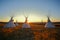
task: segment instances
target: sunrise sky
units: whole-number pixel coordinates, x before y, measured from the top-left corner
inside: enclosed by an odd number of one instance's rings
[[[46,22],[47,21],[47,17],[45,16],[49,15],[51,20],[51,21],[56,22],[60,21],[60,1],[58,0],[0,0],[0,23],[1,21],[4,22],[8,22],[11,16],[14,16],[14,20],[17,20],[19,22],[24,22],[25,18],[24,19],[24,15],[27,16],[28,16],[29,23],[30,22],[41,22],[43,19],[43,22]]]

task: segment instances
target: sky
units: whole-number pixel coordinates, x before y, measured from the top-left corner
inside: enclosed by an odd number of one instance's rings
[[[28,21],[31,22],[42,22],[40,21],[46,22],[47,20],[47,16],[49,16],[51,21],[54,22],[59,22],[60,20],[60,0],[0,0],[0,21],[3,22],[8,22],[10,19],[12,15],[14,17],[14,21],[18,20],[16,21],[20,22],[24,22],[25,20],[25,16],[29,17],[28,18]]]

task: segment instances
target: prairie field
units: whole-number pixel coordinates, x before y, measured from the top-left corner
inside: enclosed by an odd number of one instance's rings
[[[55,27],[56,28],[47,28],[43,27],[45,26],[45,23],[29,23],[31,27],[30,29],[26,28],[28,29],[22,29],[22,27],[23,23],[19,23],[19,25],[13,28],[4,28],[4,25],[7,23],[0,23],[0,40],[60,40],[60,23],[54,23]]]

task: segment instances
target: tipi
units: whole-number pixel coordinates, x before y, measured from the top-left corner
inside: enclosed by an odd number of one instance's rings
[[[4,27],[6,28],[7,26],[7,28],[11,27],[15,27],[15,25],[13,21],[14,21],[12,16],[10,20]]]
[[[15,25],[18,26],[18,24],[17,19]]]
[[[25,17],[25,22],[22,27],[23,28],[30,28],[30,25],[28,23],[28,19],[27,21],[28,17]]]
[[[50,20],[48,16],[48,20],[46,21],[48,21],[45,25],[46,28],[54,28],[55,27]]]

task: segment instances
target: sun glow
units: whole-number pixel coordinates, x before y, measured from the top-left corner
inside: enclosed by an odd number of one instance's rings
[[[28,23],[31,22],[40,22],[43,21],[41,20],[46,21],[40,17],[39,17],[35,15],[29,15],[28,18]],[[13,19],[16,20],[19,22],[24,22],[25,20],[25,18],[22,14],[21,16],[17,16]]]
[[[33,22],[47,22],[47,17],[40,17],[31,15],[29,16],[28,17],[28,23]],[[18,16],[14,18],[15,22],[17,20],[19,22],[25,22],[25,18],[22,14],[22,16]],[[50,18],[51,21],[54,22],[57,20],[54,18]],[[54,20],[53,21],[53,19],[54,19]]]
[[[47,22],[47,17],[41,17],[43,18],[36,16],[32,16],[31,14],[28,18],[28,23],[33,22]],[[15,23],[16,21],[17,19],[17,22],[25,22],[25,17],[23,16],[17,16],[13,18]],[[10,17],[5,19],[0,20],[0,22],[8,22],[10,19]],[[55,18],[51,18],[49,19],[53,22],[54,22],[58,21],[56,22],[60,21],[55,19]]]
[[[47,17],[46,16],[42,17],[43,16],[33,15],[33,14],[28,16],[26,15],[28,18],[28,23],[33,22],[47,22]],[[17,22],[25,22],[25,16],[23,15],[19,15],[21,16],[15,16],[13,17],[14,21],[15,23],[17,19]],[[9,21],[11,17],[7,17],[9,18],[5,18],[1,20],[0,21],[1,22],[8,22]],[[56,20],[56,18],[51,18],[49,19],[53,22],[59,21],[60,20]]]

